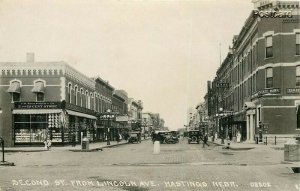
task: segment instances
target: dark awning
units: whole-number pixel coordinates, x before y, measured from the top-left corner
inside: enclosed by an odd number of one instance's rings
[[[44,93],[44,88],[45,90],[44,83],[42,82],[36,82],[35,85],[31,91],[35,93]]]
[[[20,83],[18,82],[12,82],[8,90],[7,91],[7,92],[12,93],[20,93],[21,92]]]

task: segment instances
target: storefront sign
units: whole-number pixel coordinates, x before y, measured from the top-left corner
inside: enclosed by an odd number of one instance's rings
[[[258,97],[262,96],[266,94],[280,94],[281,92],[279,88],[275,88],[271,89],[268,89],[260,90],[255,93],[251,96],[252,99]]]
[[[219,88],[229,88],[229,83],[216,83],[216,87]]]
[[[17,109],[58,109],[62,106],[60,106],[60,102],[15,102],[14,104],[14,108]]]
[[[287,94],[300,94],[300,88],[287,88],[286,90]]]

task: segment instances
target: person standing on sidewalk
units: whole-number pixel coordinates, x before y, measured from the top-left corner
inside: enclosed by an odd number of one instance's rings
[[[207,142],[208,140],[208,136],[206,132],[203,138],[203,147],[204,149],[205,145],[209,146]]]

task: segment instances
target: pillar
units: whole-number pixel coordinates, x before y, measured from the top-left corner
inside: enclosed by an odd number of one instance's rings
[[[249,134],[250,141],[254,141],[254,121],[253,114],[251,114],[249,115],[250,119],[249,122],[250,122],[249,124],[250,128],[250,132],[249,130],[250,136]]]
[[[247,135],[247,141],[251,140],[250,139],[250,117],[248,114],[246,118],[247,119],[247,123],[246,125],[247,133],[246,131]]]

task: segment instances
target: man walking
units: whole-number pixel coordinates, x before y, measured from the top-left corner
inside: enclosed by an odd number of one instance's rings
[[[208,136],[206,132],[203,138],[203,147],[204,149],[205,145],[209,146],[207,142],[208,140]]]

